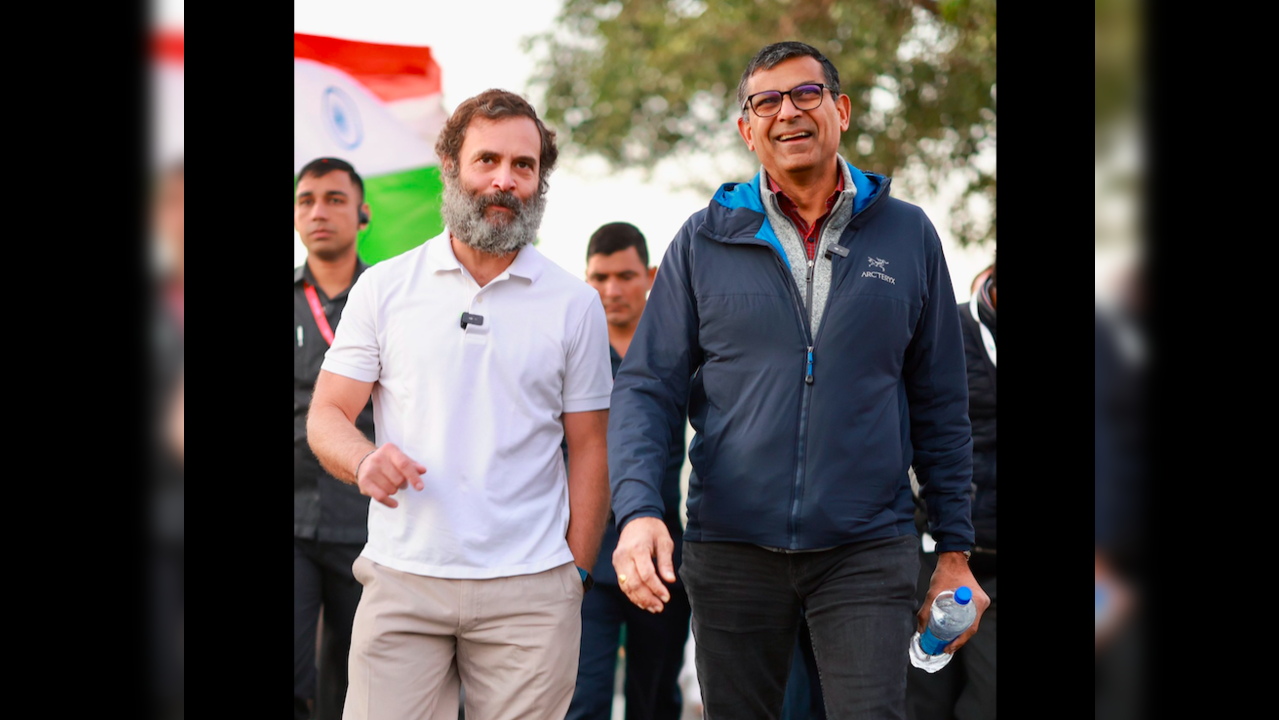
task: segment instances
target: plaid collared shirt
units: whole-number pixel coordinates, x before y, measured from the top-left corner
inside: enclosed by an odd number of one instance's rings
[[[801,215],[798,206],[785,194],[777,183],[769,175],[768,180],[771,191],[777,195],[780,209],[795,225],[804,241],[808,259],[812,260],[815,256],[817,242],[820,238],[820,232],[833,206],[844,189],[843,173],[839,172],[836,189],[826,201],[826,212],[810,226]]]

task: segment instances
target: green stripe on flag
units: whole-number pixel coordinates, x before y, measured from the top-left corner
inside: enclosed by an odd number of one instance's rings
[[[358,252],[366,263],[372,264],[395,256],[420,245],[443,232],[444,222],[440,211],[443,189],[439,166],[431,166],[408,171],[364,179],[367,201],[371,210],[371,221],[367,229],[358,235]]]
[[[412,170],[364,179],[366,199],[371,208],[371,220],[367,229],[357,235],[357,249],[360,256],[366,263],[373,264],[405,252],[440,234],[444,228],[444,222],[440,211],[443,189],[439,166],[430,166]]]

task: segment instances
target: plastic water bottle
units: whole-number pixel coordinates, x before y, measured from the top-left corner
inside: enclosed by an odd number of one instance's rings
[[[964,585],[953,591],[944,591],[936,597],[931,608],[931,616],[926,630],[920,637],[920,648],[928,655],[941,655],[946,646],[970,627],[976,618],[976,606],[971,603],[972,595],[971,590]]]

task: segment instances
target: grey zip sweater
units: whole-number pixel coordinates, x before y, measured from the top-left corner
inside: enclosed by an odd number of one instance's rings
[[[826,247],[837,241],[852,218],[856,191],[846,160],[838,156],[838,166],[843,176],[844,190],[833,206],[818,239],[818,244],[811,268],[802,237],[794,224],[780,208],[777,196],[771,190],[767,181],[767,171],[761,166],[762,176],[760,186],[761,200],[772,227],[785,250],[800,297],[804,300],[810,323],[811,337],[816,339],[831,283],[831,262],[824,257]]]

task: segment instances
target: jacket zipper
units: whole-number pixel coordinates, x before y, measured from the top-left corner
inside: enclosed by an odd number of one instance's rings
[[[813,259],[809,260],[806,281],[806,299],[801,310],[797,307],[802,332],[807,342],[805,383],[801,405],[797,443],[797,463],[794,485],[792,489],[792,505],[790,521],[790,549],[797,549],[798,543],[799,515],[799,506],[806,465],[805,458],[809,409],[813,384],[815,380],[813,370],[813,353],[816,341],[811,332],[811,314],[812,290],[817,252]],[[778,264],[784,275],[787,286],[791,287],[792,275],[778,258]],[[825,300],[825,308],[828,309],[831,297],[836,289],[832,286]],[[800,303],[797,288],[793,294],[796,304]],[[818,250],[821,246],[821,238],[819,234]],[[823,228],[822,232],[827,232],[829,228]]]
[[[813,383],[813,342],[809,325],[806,321],[801,302],[790,271],[783,265],[780,257],[774,253],[779,269],[782,273],[786,285],[790,291],[795,304],[802,334],[806,342],[806,373],[803,387],[797,439],[797,461],[792,493],[791,509],[789,522],[790,538],[790,549],[797,549],[800,491],[803,482],[805,465],[805,445],[808,415]],[[812,265],[810,263],[809,274],[811,288]]]
[[[806,327],[809,327],[811,332],[811,322],[812,314],[811,310],[815,265],[815,258],[808,260],[808,265],[806,283],[806,292],[804,308],[805,308],[805,317]]]

